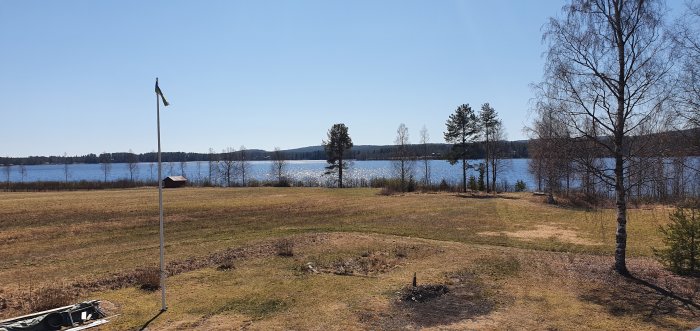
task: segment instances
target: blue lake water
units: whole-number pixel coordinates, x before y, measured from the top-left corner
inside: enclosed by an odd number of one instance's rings
[[[332,178],[324,175],[326,162],[322,160],[304,160],[300,161],[287,161],[286,176],[292,179],[319,185],[327,185]],[[343,173],[348,182],[364,180],[368,181],[374,178],[386,178],[397,177],[391,161],[352,161],[350,169]],[[47,181],[65,181],[65,170],[64,165],[33,165],[26,167],[26,172],[23,179],[19,166],[11,166],[10,171],[10,181],[16,182]],[[517,180],[524,180],[529,188],[534,187],[534,178],[528,171],[528,159],[507,159],[502,161],[502,165],[499,172],[498,186],[505,182],[512,186]],[[431,183],[438,183],[443,179],[452,184],[461,183],[461,168],[460,164],[451,165],[443,160],[429,160]],[[100,164],[69,164],[68,169],[68,181],[101,181],[105,179],[105,174]],[[271,161],[250,161],[247,179],[264,180],[273,180]],[[201,181],[207,179],[209,175],[209,163],[205,161],[198,162],[188,162],[184,164],[184,176],[193,181]],[[139,163],[133,179],[142,180],[155,180],[157,176],[157,163]],[[128,165],[124,163],[113,163],[107,177],[108,181],[130,178]],[[183,170],[180,162],[165,162],[163,166],[163,177],[170,175],[183,175]],[[423,180],[423,161],[416,161],[414,179]],[[469,169],[469,175],[478,176],[476,169]],[[5,169],[2,169],[2,182],[6,179]],[[477,164],[483,160],[470,160],[470,164]]]

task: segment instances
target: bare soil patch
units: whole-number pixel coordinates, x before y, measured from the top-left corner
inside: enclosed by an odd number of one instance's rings
[[[507,231],[493,232],[489,231],[485,232],[479,232],[478,235],[495,236],[504,235],[508,237],[529,241],[533,240],[550,239],[555,239],[559,241],[569,243],[581,245],[597,245],[601,244],[588,239],[579,237],[577,232],[549,225],[537,225],[535,230],[524,230],[508,232]]]

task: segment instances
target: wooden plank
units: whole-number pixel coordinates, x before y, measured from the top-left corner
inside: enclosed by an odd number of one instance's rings
[[[108,323],[109,321],[106,319],[102,319],[98,320],[95,320],[94,322],[87,324],[64,330],[66,331],[76,331],[83,330],[91,328]]]
[[[74,305],[71,305],[67,306],[56,308],[49,310],[38,312],[21,316],[8,319],[0,321],[0,325],[12,323],[26,319],[33,318],[50,313],[64,310],[72,307]]]

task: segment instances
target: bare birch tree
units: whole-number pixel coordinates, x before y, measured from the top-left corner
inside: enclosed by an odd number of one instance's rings
[[[132,152],[134,151],[130,149],[129,150],[127,156],[127,168],[129,172],[130,177],[130,181],[133,182],[134,181],[134,177],[138,174],[138,156]]]
[[[217,162],[219,170],[218,171],[222,177],[222,181],[225,182],[227,187],[230,187],[233,178],[235,173],[236,160],[234,155],[235,149],[232,147],[228,147],[222,151],[220,161]]]
[[[402,191],[406,191],[408,187],[408,183],[413,179],[413,165],[414,167],[413,157],[410,150],[410,144],[408,128],[406,127],[404,123],[401,123],[397,129],[396,133],[396,137],[394,141],[396,147],[393,164],[394,170],[400,181]]]
[[[686,3],[686,13],[676,23],[671,34],[676,45],[679,49],[682,65],[679,80],[680,92],[677,96],[679,102],[676,106],[677,114],[686,120],[689,127],[695,128],[700,127],[700,2],[696,1],[690,1]]]
[[[538,180],[538,190],[547,192],[549,203],[555,203],[554,193],[559,192],[561,187],[561,180],[563,176],[563,172],[569,160],[562,157],[566,154],[562,152],[567,148],[566,144],[570,137],[565,123],[555,106],[547,102],[547,100],[542,100],[537,103],[536,109],[537,117],[529,130],[531,134],[531,139],[529,147],[530,159],[530,171],[535,175]]]
[[[486,181],[486,191],[491,192],[491,184],[489,178],[490,162],[493,152],[493,138],[492,136],[494,127],[498,121],[495,109],[488,103],[484,103],[481,107],[481,109],[478,115],[480,123],[479,129],[480,129],[483,139],[482,144],[485,152],[484,156]]]
[[[544,39],[548,45],[544,86],[548,96],[560,102],[563,107],[555,108],[575,134],[595,143],[614,159],[613,173],[599,172],[600,178],[611,184],[615,191],[617,211],[615,270],[624,276],[629,274],[626,264],[627,220],[627,210],[625,176],[626,158],[638,152],[630,148],[628,138],[643,124],[654,120],[659,113],[666,94],[664,81],[668,76],[673,61],[669,61],[669,43],[662,33],[664,8],[661,0],[572,0],[563,9],[563,18],[551,18],[545,29]],[[600,134],[591,136],[584,125],[591,120]]]
[[[168,168],[167,175],[167,176],[171,176],[174,175],[175,166],[175,162],[173,160],[169,160],[167,163]]]
[[[282,185],[286,178],[286,174],[287,162],[285,159],[284,155],[279,147],[275,147],[272,155],[271,172],[273,177],[276,178],[278,185]]]
[[[420,131],[420,143],[422,146],[422,151],[421,149],[423,161],[423,179],[425,187],[430,186],[431,182],[430,177],[431,173],[430,164],[430,160],[429,149],[428,144],[430,140],[430,137],[427,129],[424,125]]]
[[[23,184],[27,176],[27,166],[23,163],[19,165],[20,179]]]
[[[239,150],[238,154],[237,167],[237,172],[241,179],[241,183],[243,187],[247,186],[247,178],[249,174],[250,169],[249,156],[246,147],[242,145]]]
[[[154,169],[155,163],[152,161],[150,161],[149,164],[149,178],[152,182],[154,179]]]
[[[103,173],[104,177],[104,182],[107,182],[110,173],[112,168],[111,159],[111,154],[104,152],[99,156],[100,163],[100,167]]]
[[[672,28],[671,35],[681,58],[681,64],[677,81],[678,87],[674,107],[677,120],[676,126],[694,129],[687,134],[686,138],[694,147],[696,154],[700,148],[700,136],[697,132],[700,127],[700,1],[686,1],[686,11],[676,22]],[[683,165],[700,176],[700,164],[690,159]]]
[[[214,184],[214,179],[218,168],[217,163],[218,160],[213,148],[209,148],[208,153],[208,176],[209,184],[212,185]]]
[[[67,183],[70,176],[70,172],[69,165],[71,163],[67,153],[64,152],[62,159],[63,163],[64,177],[66,183]]]
[[[492,183],[491,186],[495,194],[497,191],[497,179],[505,165],[504,159],[508,157],[508,151],[506,148],[506,133],[500,120],[497,125],[494,126],[492,136],[493,141],[492,144],[491,171],[491,179]],[[505,185],[503,189],[506,189]]]
[[[3,169],[4,171],[6,184],[9,190],[11,174],[11,170],[12,164],[11,164],[8,162],[7,161],[4,165]],[[9,156],[7,159],[9,160]]]
[[[485,151],[485,160],[486,188],[486,192],[495,191],[497,164],[499,158],[497,155],[499,143],[501,139],[498,135],[502,135],[502,124],[495,109],[488,103],[482,105],[479,115],[481,133],[483,134],[483,139],[482,143]]]
[[[196,178],[199,185],[201,185],[202,181],[202,177],[201,173],[202,167],[202,162],[199,160],[197,160],[196,163],[196,174],[197,174]]]
[[[186,177],[187,160],[186,159],[184,155],[183,158],[179,161],[180,175],[184,177]]]

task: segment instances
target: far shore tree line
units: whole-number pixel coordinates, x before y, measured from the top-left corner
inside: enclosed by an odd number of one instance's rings
[[[112,163],[127,163],[135,159],[139,163],[157,162],[157,152],[142,153],[122,152],[103,152],[99,154],[91,154],[72,156],[66,154],[55,156],[38,156],[18,157],[0,156],[0,166],[9,166],[13,167],[37,165],[96,164],[107,162]],[[268,151],[257,149],[247,149],[248,158],[252,161],[268,161],[273,159],[276,154],[280,154],[287,160],[326,160],[326,153],[322,145],[285,150],[277,148],[272,151]],[[353,147],[349,154],[349,158],[355,160],[391,160],[395,155],[396,145],[361,145]],[[414,154],[424,153],[424,149],[428,149],[427,155],[434,159],[443,160],[449,151],[452,145],[444,143],[410,144],[406,147]],[[162,162],[188,162],[207,161],[210,157],[209,153],[177,152],[162,152]],[[508,158],[528,158],[528,141],[523,140],[519,141],[506,141],[510,153]],[[480,143],[472,143],[470,150],[470,159],[483,159],[485,151]],[[216,151],[216,156],[221,157],[223,152]]]

